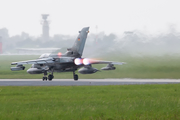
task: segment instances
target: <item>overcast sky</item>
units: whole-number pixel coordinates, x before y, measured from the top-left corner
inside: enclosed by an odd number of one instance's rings
[[[41,14],[45,13],[50,15],[50,35],[52,36],[55,34],[65,34],[76,35],[79,30],[83,27],[90,26],[90,32],[96,33],[96,26],[98,26],[98,32],[103,31],[107,34],[112,33],[121,34],[125,31],[129,31],[138,30],[143,31],[150,34],[155,34],[161,32],[167,32],[172,25],[180,32],[180,0],[0,0],[0,28],[6,28],[9,30],[9,34],[11,35],[21,34],[21,32],[26,32],[33,36],[40,36],[42,32],[41,27]]]

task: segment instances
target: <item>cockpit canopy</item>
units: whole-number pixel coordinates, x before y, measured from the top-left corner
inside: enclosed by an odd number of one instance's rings
[[[49,57],[50,53],[44,53],[46,54],[42,54],[39,58],[45,58]]]

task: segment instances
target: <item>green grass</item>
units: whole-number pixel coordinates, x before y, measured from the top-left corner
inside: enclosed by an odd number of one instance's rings
[[[180,84],[165,84],[163,85],[129,85],[107,86],[48,86],[25,87],[27,86],[19,87],[12,87],[8,86],[4,87],[0,86],[0,119],[3,120],[51,120],[91,120],[114,120],[135,119],[142,120],[146,119],[151,120],[159,119],[168,120],[176,120],[180,119]]]
[[[102,57],[102,59],[112,61],[120,61],[127,62],[127,64],[125,65],[120,66],[116,65],[116,70],[98,72],[94,74],[86,75],[79,74],[79,78],[93,79],[98,78],[102,78],[100,79],[107,78],[166,78],[179,79],[180,77],[180,56],[167,56],[169,55],[163,56],[158,56],[154,57],[150,56],[138,57],[127,56],[123,55],[124,56],[118,55],[114,55],[106,57]],[[13,71],[13,73],[10,69],[11,65],[11,62],[18,61],[29,60],[38,58],[38,56],[27,56],[29,55],[22,56],[18,55],[16,56],[0,56],[0,79],[16,78],[17,79],[24,78],[24,79],[28,78],[37,79],[37,78],[41,79],[43,75],[44,74],[36,75],[31,75],[26,72],[26,70],[30,67],[30,65],[25,65],[27,69],[23,71]],[[72,79],[73,77],[72,72],[67,72],[69,73],[54,73],[55,79]],[[93,67],[94,67],[99,69],[107,65],[93,65]]]

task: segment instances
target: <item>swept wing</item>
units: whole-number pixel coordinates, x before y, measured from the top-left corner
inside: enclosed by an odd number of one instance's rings
[[[30,60],[26,61],[12,62],[11,65],[17,65],[30,64],[41,64],[50,63],[54,63],[54,58],[44,58],[42,59]]]
[[[107,64],[120,65],[127,64],[124,62],[120,62],[108,61],[96,61],[90,64]]]

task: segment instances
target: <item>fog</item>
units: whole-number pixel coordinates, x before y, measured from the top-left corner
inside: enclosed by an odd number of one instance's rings
[[[177,31],[174,26],[171,26],[168,32],[164,33],[153,34],[149,34],[142,31],[137,30],[131,31],[125,31],[124,33],[114,34],[113,33],[109,34],[108,35],[103,32],[99,32],[95,34],[91,33],[88,35],[84,51],[83,56],[90,57],[95,57],[100,55],[100,56],[109,54],[124,55],[138,56],[147,55],[155,56],[170,55],[180,55],[180,32]],[[66,48],[70,48],[73,44],[78,34],[78,31],[76,36],[57,34],[53,36],[50,37],[49,40],[44,40],[40,37],[35,37],[30,35],[30,34],[23,32],[19,35],[11,36],[9,36],[8,29],[6,28],[1,28],[0,31],[0,36],[2,37],[3,49],[3,53],[6,54],[17,54],[17,48],[61,48],[60,52],[65,52]]]

